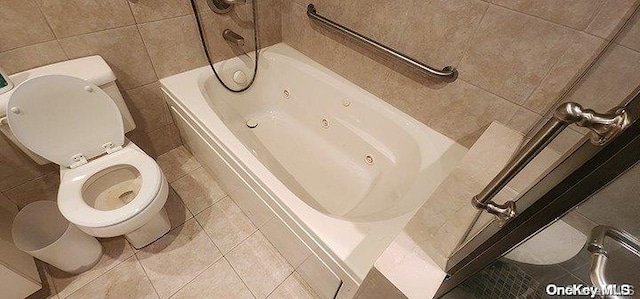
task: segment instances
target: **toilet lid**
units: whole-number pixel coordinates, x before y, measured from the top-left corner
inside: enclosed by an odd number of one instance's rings
[[[8,100],[7,115],[9,125],[12,132],[21,143],[32,151],[53,162],[63,166],[70,166],[75,163],[74,157],[81,154],[87,159],[97,156],[106,152],[102,145],[112,143],[114,147],[124,144],[124,133],[122,117],[119,110],[113,101],[106,93],[93,83],[74,77],[62,75],[46,75],[28,80],[19,85]]]

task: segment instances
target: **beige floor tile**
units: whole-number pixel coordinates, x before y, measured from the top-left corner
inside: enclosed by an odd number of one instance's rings
[[[144,268],[152,283],[161,298],[168,298],[214,263],[222,256],[217,248],[195,220],[196,219],[192,219],[185,222],[185,224],[172,230],[169,234],[165,236],[136,253],[137,257]]]
[[[86,272],[76,275],[70,274],[62,271],[52,266],[47,267],[53,280],[56,289],[60,298],[65,298],[85,285],[111,269],[115,267],[133,255],[134,251],[127,241],[122,237],[115,237],[117,238],[100,239],[103,249],[103,256],[96,266]]]
[[[171,224],[171,228],[175,228],[181,225],[185,222],[193,217],[191,213],[187,208],[177,193],[170,186],[167,201],[165,204],[165,208],[167,212]]]
[[[151,298],[159,298],[137,259],[133,256],[111,270],[72,294],[67,298],[78,299],[86,299],[97,298],[104,299],[111,298],[115,299],[130,298],[142,299]]]
[[[319,299],[319,298],[297,272],[294,272],[279,286],[268,296],[268,299]]]
[[[226,197],[196,216],[197,221],[201,224],[205,231],[211,238],[224,255],[227,253],[257,230],[250,220],[230,198]]]
[[[173,299],[184,299],[191,298],[195,299],[206,298],[240,298],[255,299],[251,293],[234,271],[226,259],[222,258],[217,262],[171,297]]]
[[[40,298],[55,299],[59,298],[56,291],[53,280],[51,276],[48,264],[37,259],[35,261],[38,271],[39,277],[42,283],[42,288],[38,291],[31,295],[34,298]]]
[[[265,298],[293,272],[293,269],[287,262],[260,232],[256,232],[246,240],[231,251],[226,257],[229,262],[252,292],[256,298],[261,299]]]
[[[183,145],[157,157],[157,162],[170,183],[184,176],[189,172],[201,167],[201,165]]]
[[[213,177],[211,177],[202,167],[189,173],[180,179],[171,184],[174,189],[178,194],[191,212],[195,215],[214,204],[218,201],[226,196],[225,192],[221,188]]]

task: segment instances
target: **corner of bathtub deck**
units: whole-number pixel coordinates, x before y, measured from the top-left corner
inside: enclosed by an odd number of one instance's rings
[[[494,121],[470,149],[457,166],[429,198],[394,240],[377,260],[374,267],[364,280],[356,298],[369,298],[367,294],[377,294],[388,292],[396,298],[433,298],[446,275],[445,269],[447,262],[471,221],[476,211],[471,205],[467,194],[476,194],[495,176],[517,148],[523,137],[523,134]],[[560,154],[548,148],[539,155],[540,162],[537,167],[528,167],[505,188],[510,191],[499,196],[501,200],[508,200],[523,192],[554,162],[559,158]],[[482,215],[471,234],[476,233],[493,219],[490,215]]]

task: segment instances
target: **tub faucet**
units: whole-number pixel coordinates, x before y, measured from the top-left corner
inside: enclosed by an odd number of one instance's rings
[[[223,32],[223,38],[229,42],[239,47],[241,47],[245,45],[245,39],[240,35],[230,29],[225,29]]]

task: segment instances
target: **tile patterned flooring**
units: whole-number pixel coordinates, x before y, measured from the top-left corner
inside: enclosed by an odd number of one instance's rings
[[[49,266],[45,267],[52,294],[48,298],[81,298],[85,299],[98,298],[201,298],[294,299],[305,298],[314,299],[318,297],[282,255],[268,241],[251,221],[183,146],[157,158],[172,187],[166,206],[173,229],[165,236],[141,250],[136,250],[122,237],[100,239],[104,249],[104,255],[99,263],[89,271],[78,275],[71,275]]]

